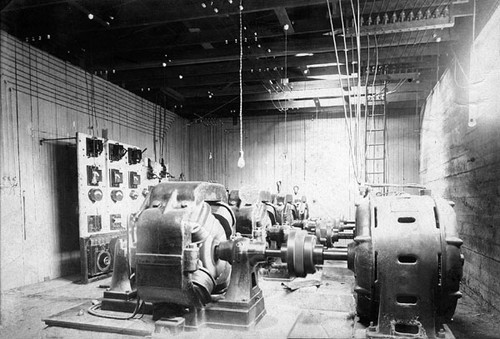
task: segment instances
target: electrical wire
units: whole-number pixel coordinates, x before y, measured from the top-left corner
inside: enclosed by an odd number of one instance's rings
[[[339,0],[339,7],[341,19],[344,46],[345,62],[346,73],[347,79],[347,84],[349,99],[349,118],[350,116],[349,124],[349,128],[352,132],[352,117],[351,96],[350,75],[349,64],[349,60],[347,51],[346,32],[343,13],[342,4],[342,0]]]
[[[342,99],[344,114],[344,118],[346,129],[348,135],[349,151],[351,162],[352,167],[353,165],[353,170],[356,181],[359,184],[361,184],[357,171],[357,166],[355,166],[354,154],[352,144],[352,132],[348,123],[347,118],[348,120],[346,104],[343,95]],[[329,0],[326,0],[328,9],[331,30],[332,32],[332,38],[336,57],[336,61],[338,73],[340,89],[344,92],[343,89],[342,77],[339,57],[337,45],[335,37],[335,33]],[[347,80],[349,76],[347,73]]]
[[[157,159],[157,145],[156,140],[157,122],[157,107],[155,104],[153,112],[154,117],[153,126],[153,137],[152,135],[153,141],[152,139],[153,145],[154,160],[156,163]]]
[[[358,89],[357,93],[356,112],[356,121],[355,125],[356,129],[356,147],[355,149],[357,157],[359,157],[358,161],[358,171],[362,171],[362,162],[360,148],[359,144],[361,139],[361,126],[360,128],[361,120],[361,63],[361,53],[360,30],[360,7],[359,0],[357,0],[357,16],[355,15],[354,4],[353,0],[351,0],[351,7],[353,11],[353,15],[354,19],[356,37],[357,57],[357,66],[358,80],[357,85]]]
[[[366,134],[366,132],[368,124],[368,117],[370,109],[368,101],[368,87],[370,71],[370,41],[369,34],[367,34],[367,57],[365,87],[365,115],[364,124],[365,128],[364,147],[364,164],[365,162],[364,171],[364,177],[366,182],[366,176],[367,170],[366,171],[367,146],[368,139]]]
[[[457,63],[460,69],[468,84],[469,82],[470,84],[470,80],[467,73],[465,71],[459,60],[459,59],[454,49],[452,47],[451,49],[454,55],[454,81],[457,87],[461,88],[462,89],[467,89],[470,87],[468,86],[463,86],[458,83],[456,75],[457,71]]]
[[[102,303],[101,302],[95,305],[90,306],[87,311],[90,314],[98,317],[110,319],[121,320],[129,320],[134,318],[143,307],[145,303],[145,302],[138,297],[137,296],[137,301],[136,306],[132,314],[133,315],[123,317],[106,313],[103,313],[100,309],[102,305]]]
[[[341,18],[342,28],[342,32],[344,47],[345,67],[346,71],[347,83],[348,98],[349,112],[349,119],[348,126],[350,138],[349,141],[351,156],[354,159],[352,165],[355,172],[356,181],[359,182],[357,171],[358,166],[356,152],[357,147],[356,140],[353,140],[352,133],[353,135],[352,126],[352,122],[353,118],[352,111],[352,105],[351,101],[352,99],[350,79],[351,70],[349,68],[350,63],[347,51],[346,32],[343,15],[343,11],[342,7],[341,0],[339,0],[339,6]],[[330,15],[331,26],[333,22]],[[351,48],[353,44],[351,35]],[[347,116],[346,118],[346,125],[347,123]]]
[[[475,57],[475,47],[476,29],[476,0],[472,0],[473,2],[473,7],[472,26],[472,40],[471,53],[472,57]]]
[[[365,0],[363,5],[362,12],[363,13],[364,13],[367,2],[367,0]]]
[[[428,0],[423,0],[419,8],[419,11],[423,10],[423,8],[424,8],[427,1]]]
[[[93,137],[98,131],[98,122],[97,113],[95,105],[95,80],[94,75],[91,74],[91,90],[90,95],[91,105],[91,109],[93,120],[93,124],[96,126],[93,126],[92,133]]]
[[[220,109],[233,102],[240,98],[240,96],[235,96],[235,97],[219,106],[216,108],[210,111],[204,115],[199,117],[193,121],[189,123],[187,123],[187,126],[190,126],[201,121],[206,117],[212,114]]]
[[[89,129],[92,130],[93,112],[91,106],[90,89],[88,76],[92,76],[86,72],[66,63],[57,62],[49,58],[40,59],[37,69],[36,75],[33,75],[31,80],[38,84],[35,88],[31,88],[37,92],[29,91],[30,83],[28,77],[23,75],[22,71],[17,76],[19,92],[33,97],[37,99],[37,107],[39,100],[57,100],[56,104],[63,108],[69,109],[81,114],[87,115]],[[122,112],[118,116],[108,115],[103,108],[105,104],[105,99],[104,81],[95,81],[94,99],[96,103],[101,109],[99,117],[102,121],[107,121],[112,122],[120,126],[130,126],[131,124],[143,128],[146,134],[152,135],[152,103],[148,103],[148,110],[139,118],[135,116],[135,106],[131,103],[132,99],[124,90],[115,86],[112,87],[114,94],[120,92],[120,100],[111,98],[106,99],[112,103]],[[12,62],[15,58],[14,50],[7,44],[4,49],[13,53],[6,53],[6,62]],[[28,66],[28,62],[23,60],[16,60],[21,70],[25,70]],[[50,83],[49,86],[39,86],[41,82],[42,77]],[[67,72],[63,73],[54,72],[60,67],[64,67]],[[7,81],[11,80],[12,76],[8,72],[4,74]],[[77,82],[79,78],[85,79],[85,81]],[[71,78],[71,82],[67,80]]]
[[[85,88],[86,95],[87,99],[87,109],[89,114],[88,115],[88,127],[92,126],[92,111],[89,97],[89,93],[87,77],[87,72],[84,72]],[[31,84],[31,80],[30,78],[30,82]],[[93,128],[92,131],[93,133]]]
[[[239,13],[239,37],[240,41],[239,48],[240,46],[239,65],[239,105],[240,139],[240,158],[238,161],[238,165],[243,168],[244,163],[243,140],[243,84],[242,80],[243,60],[243,39],[242,41],[243,34],[242,11],[243,9],[242,0],[240,0]],[[243,160],[242,162],[239,160]]]
[[[287,124],[287,101],[285,98],[284,106],[285,104],[284,111],[284,122],[285,134],[284,132],[285,140],[285,148],[286,148],[284,153],[286,158],[288,151],[288,145]],[[286,81],[288,81],[288,67],[287,63],[288,45],[288,33],[287,35],[288,30],[286,28],[285,31],[285,70],[284,68],[285,76]]]

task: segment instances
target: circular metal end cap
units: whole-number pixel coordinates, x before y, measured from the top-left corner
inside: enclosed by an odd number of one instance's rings
[[[103,197],[103,193],[102,190],[98,189],[91,189],[88,194],[89,198],[92,202],[101,201]]]

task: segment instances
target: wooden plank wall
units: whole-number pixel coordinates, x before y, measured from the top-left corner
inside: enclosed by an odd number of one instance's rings
[[[398,115],[393,112],[389,112],[389,117],[387,120],[387,169],[388,183],[404,184],[419,183],[419,157],[420,147],[419,143],[420,137],[420,116],[418,112],[412,112],[406,111],[405,114]],[[419,193],[414,190],[409,189],[404,190],[410,193]]]
[[[147,149],[145,156],[154,157],[153,134],[158,141],[163,140],[158,121],[162,115],[162,129],[166,130],[164,155],[173,172],[187,172],[187,157],[182,156],[182,150],[186,149],[185,123],[175,115],[100,78],[93,76],[74,66],[21,42],[2,31],[1,36],[1,104],[0,137],[1,141],[0,164],[1,177],[0,204],[0,278],[2,290],[37,282],[77,272],[79,268],[79,258],[76,177],[76,150],[74,140],[39,143],[42,138],[74,137],[77,131],[101,136],[102,129],[107,129],[109,138],[138,146]]]
[[[286,143],[284,115],[244,119],[244,148],[246,165],[242,170],[236,166],[239,155],[239,125],[234,125],[231,119],[210,121],[189,126],[190,146],[190,178],[197,180],[210,180],[222,182],[229,190],[251,185],[276,192],[276,181],[282,181],[284,192],[291,192],[294,185],[300,186],[300,194],[305,194],[308,198],[312,216],[325,218],[343,215],[348,218],[354,218],[354,199],[358,195],[349,155],[349,146],[344,119],[325,111],[319,113],[317,120],[315,115],[295,116],[289,113],[286,125]],[[418,181],[419,118],[415,115],[397,115],[397,112],[389,112],[392,117],[388,119],[389,134],[388,145],[390,165],[388,171],[390,182],[398,184]]]
[[[425,107],[422,129],[421,150],[421,178],[435,193],[455,202],[460,236],[464,242],[462,250],[465,256],[463,289],[485,305],[500,311],[500,235],[497,228],[500,220],[500,142],[500,97],[497,92],[500,86],[500,9],[497,9],[476,39],[472,57],[464,56],[462,62],[471,63],[462,65],[465,70],[470,69],[468,77],[462,75],[459,68],[452,67],[445,73],[428,98]],[[470,118],[476,118],[476,126],[468,125]]]

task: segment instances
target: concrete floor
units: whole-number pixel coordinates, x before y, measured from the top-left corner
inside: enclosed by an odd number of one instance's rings
[[[333,265],[318,272],[306,279],[319,279],[323,284],[319,287],[308,287],[289,292],[281,286],[281,282],[260,280],[259,284],[263,290],[267,313],[252,332],[241,332],[218,330],[206,328],[196,332],[188,332],[175,337],[200,339],[207,338],[285,338],[290,335],[295,337],[324,338],[350,338],[364,338],[364,331],[360,325],[354,323],[353,313],[355,302],[352,294],[353,276],[347,269],[338,265]],[[79,276],[71,276],[7,291],[2,294],[2,323],[0,327],[0,338],[85,338],[100,339],[123,338],[143,338],[133,336],[96,332],[92,332],[56,327],[47,327],[41,319],[91,300],[102,297],[103,289],[98,286],[110,284],[110,278],[83,285],[77,284]],[[500,315],[490,313],[480,308],[467,294],[460,301],[453,322],[449,325],[457,339],[487,339],[500,338]],[[151,320],[146,316],[139,321],[144,326],[150,326]]]

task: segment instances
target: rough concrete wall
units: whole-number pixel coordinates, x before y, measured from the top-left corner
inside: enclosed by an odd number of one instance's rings
[[[500,137],[500,9],[497,10],[475,40],[470,59],[470,72],[468,76],[461,76],[459,68],[451,67],[443,76],[428,99],[424,111],[421,142],[421,180],[438,195],[442,195],[456,203],[455,209],[458,217],[460,237],[465,241],[462,249],[465,256],[464,275],[464,290],[488,306],[500,310],[500,234],[498,231],[500,216]]]

